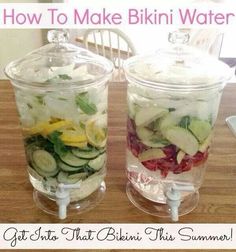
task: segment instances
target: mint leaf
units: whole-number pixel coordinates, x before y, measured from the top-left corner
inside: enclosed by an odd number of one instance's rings
[[[180,120],[179,126],[183,128],[188,129],[188,127],[190,123],[190,117],[188,116],[184,116],[183,118],[182,116],[181,122]]]
[[[71,80],[72,79],[69,75],[65,74],[62,74],[58,75],[60,79],[65,80]]]
[[[33,107],[31,104],[27,103],[28,108],[30,109],[34,108]]]
[[[52,82],[53,83],[57,81],[58,79],[58,78],[62,80],[71,80],[72,79],[69,75],[65,74],[60,74],[52,78],[46,80],[45,83]]]
[[[58,100],[67,101],[67,99],[62,97],[59,97]]]
[[[51,143],[53,143],[54,147],[54,149],[55,153],[59,155],[60,156],[65,155],[68,151],[68,150],[61,139],[60,140],[60,135],[63,133],[56,131],[55,131],[49,135],[48,138]]]
[[[79,122],[81,128],[84,129],[85,129],[85,124],[81,122]]]
[[[44,105],[44,100],[43,96],[39,95],[37,96],[35,96],[39,104]]]
[[[80,93],[82,94],[78,94],[75,99],[77,106],[79,106],[79,107],[84,113],[89,115],[93,115],[97,113],[97,108],[95,104],[89,101],[88,94],[89,93]]]
[[[169,145],[170,143],[168,140],[157,137],[158,138],[152,137],[154,138],[150,139],[151,142],[157,144],[155,143],[159,143],[165,145]]]

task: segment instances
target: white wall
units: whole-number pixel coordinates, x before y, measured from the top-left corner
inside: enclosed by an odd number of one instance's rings
[[[23,30],[7,29],[5,30],[0,30],[0,79],[2,79],[6,78],[3,72],[4,67],[11,61],[15,59],[19,58],[23,56],[27,53],[38,47],[42,46],[43,43],[42,38],[42,31],[40,30]]]
[[[38,29],[5,29],[7,30],[1,29],[0,32],[0,79],[4,79],[6,78],[3,72],[3,70],[6,64],[13,60],[23,56],[27,53],[38,47],[42,46],[43,42],[42,30]],[[10,3],[18,3],[25,2],[27,1],[19,0],[10,0],[6,1],[4,0],[0,0],[0,4],[5,2]],[[36,3],[41,1],[35,0],[31,0],[27,2],[29,2]]]

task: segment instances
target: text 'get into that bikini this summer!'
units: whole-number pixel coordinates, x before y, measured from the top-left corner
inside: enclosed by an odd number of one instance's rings
[[[35,9],[31,10],[27,8],[25,9],[19,9],[17,5],[16,7],[0,8],[0,26],[2,27],[31,25],[36,27],[45,26],[45,22],[49,26],[59,26],[63,27],[68,26],[76,26],[78,27],[83,25],[98,26],[103,25],[108,26],[131,25],[196,25],[201,26],[208,25],[212,26],[216,25],[220,26],[225,25],[233,25],[236,21],[236,11],[221,11],[214,9],[208,9],[204,10],[196,8],[175,8],[165,9],[164,11],[157,8],[132,8],[124,9],[121,11],[108,8],[74,8],[67,7],[64,11],[63,8],[54,7]]]
[[[177,249],[186,248],[212,248],[235,248],[235,237],[234,233],[236,224],[108,224],[100,224],[95,224],[8,224],[0,224],[0,249],[5,249],[12,248],[17,249],[48,248],[73,249],[77,248],[84,249],[106,249],[110,248],[117,249],[133,249],[139,247],[149,249],[166,248],[164,249],[173,248]]]

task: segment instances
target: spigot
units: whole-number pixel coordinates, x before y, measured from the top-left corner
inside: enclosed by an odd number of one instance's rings
[[[170,208],[171,216],[172,221],[177,222],[179,219],[179,212],[178,210],[181,203],[181,191],[186,191],[193,192],[194,190],[194,186],[190,184],[185,185],[181,185],[171,184],[173,185],[169,187],[165,194],[167,199],[167,203]]]
[[[70,195],[69,190],[72,189],[79,189],[80,187],[80,182],[78,182],[74,184],[65,184],[61,183],[58,185],[56,193],[55,192],[56,198],[56,202],[58,206],[58,215],[60,219],[65,219],[67,216],[67,206],[69,205],[70,201]]]

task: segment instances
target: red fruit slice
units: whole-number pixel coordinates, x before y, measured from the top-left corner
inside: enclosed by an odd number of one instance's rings
[[[134,120],[133,120],[129,118],[127,120],[127,130],[129,133],[136,134],[136,128]]]
[[[192,159],[188,156],[186,156],[177,167],[173,172],[175,173],[173,174],[177,174],[188,171],[192,168],[193,164],[193,163]]]
[[[198,166],[202,164],[207,160],[208,156],[208,151],[207,149],[204,153],[201,152],[197,152],[192,158],[194,166]]]
[[[162,149],[165,154],[167,158],[169,158],[174,157],[172,158],[176,157],[177,153],[176,146],[174,145],[169,145],[163,148]]]
[[[158,168],[156,160],[148,160],[150,161],[145,161],[141,163],[148,169],[152,171],[156,171]]]

